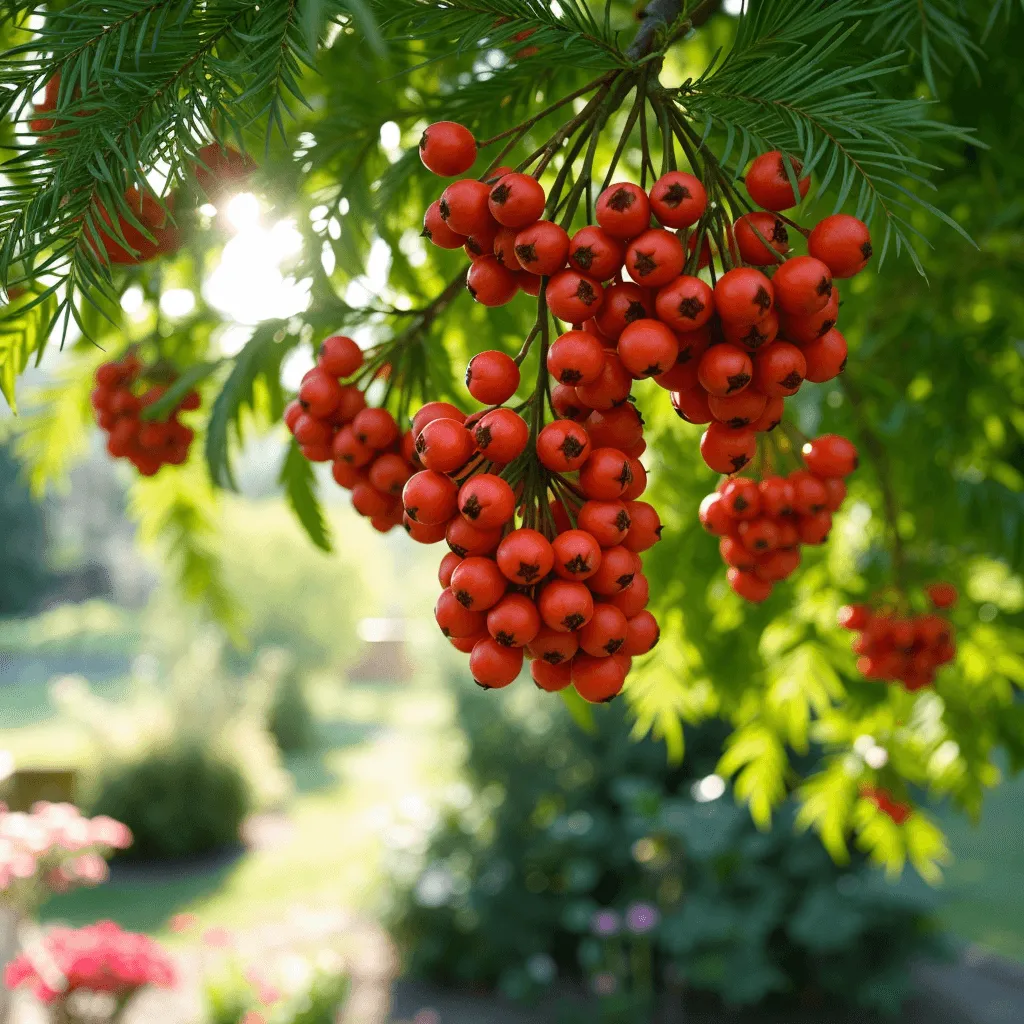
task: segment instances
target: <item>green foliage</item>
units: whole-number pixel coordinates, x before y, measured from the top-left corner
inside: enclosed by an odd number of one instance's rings
[[[932,902],[919,888],[890,889],[875,878],[860,856],[848,867],[837,867],[814,837],[793,833],[794,802],[787,803],[772,829],[759,833],[727,794],[717,797],[712,774],[724,731],[714,724],[691,732],[684,762],[667,766],[659,743],[631,741],[625,716],[615,706],[597,711],[600,729],[591,736],[572,727],[564,710],[541,695],[527,694],[496,709],[467,696],[461,703],[461,719],[469,740],[467,767],[471,791],[441,819],[428,841],[425,863],[414,852],[395,866],[403,888],[391,915],[411,971],[441,983],[496,984],[508,995],[521,998],[537,994],[546,982],[536,963],[552,957],[561,975],[617,973],[632,941],[628,935],[604,941],[591,931],[594,913],[605,907],[622,913],[637,900],[657,905],[662,921],[651,935],[658,978],[670,970],[693,990],[736,1005],[765,1003],[783,1005],[814,999],[895,1013],[907,988],[909,960],[938,948],[923,914]]]
[[[317,499],[314,484],[315,477],[311,463],[303,456],[297,443],[293,440],[288,447],[279,478],[290,506],[310,538],[318,547],[327,552],[331,551],[331,540],[325,515]]]
[[[10,451],[10,445],[0,443],[0,536],[4,537],[0,551],[0,616],[18,615],[34,611],[52,579],[46,558],[46,524],[44,510],[34,502],[20,478],[21,467]]]
[[[289,671],[281,677],[276,687],[268,715],[267,727],[281,751],[287,753],[298,752],[309,749],[316,740],[316,721],[309,703],[301,677],[295,671]]]
[[[128,825],[136,839],[124,857],[142,860],[167,859],[204,854],[230,847],[238,842],[240,826],[250,807],[250,796],[245,781],[237,767],[203,746],[186,741],[147,751],[134,761],[109,766],[102,777],[99,792],[92,806],[93,814],[107,814]]]

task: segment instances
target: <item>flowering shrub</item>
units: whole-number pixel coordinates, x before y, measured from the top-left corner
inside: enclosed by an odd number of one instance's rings
[[[49,1005],[58,1005],[78,991],[109,994],[120,1007],[140,989],[148,985],[171,987],[175,981],[174,966],[165,951],[148,936],[124,931],[115,922],[103,921],[80,929],[56,928],[49,931],[38,945],[25,951],[7,966],[3,978],[8,988],[27,987],[41,1001]]]
[[[74,804],[39,802],[28,813],[8,811],[6,805],[0,803],[0,902],[22,913],[32,913],[51,892],[62,892],[79,885],[97,885],[108,877],[106,860],[114,851],[128,848],[132,843],[132,833],[124,824],[108,816],[84,817]]]

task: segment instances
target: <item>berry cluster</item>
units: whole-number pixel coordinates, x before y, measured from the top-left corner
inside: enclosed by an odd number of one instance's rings
[[[78,929],[55,927],[48,932],[38,948],[22,954],[6,966],[3,980],[8,988],[26,987],[44,1004],[58,1004],[76,991],[109,993],[124,1002],[144,986],[171,987],[175,982],[174,966],[167,953],[149,936],[124,931],[114,922],[103,921]]]
[[[179,421],[179,412],[198,410],[202,401],[196,391],[189,391],[165,419],[143,419],[144,410],[159,400],[167,391],[167,384],[145,384],[146,371],[138,356],[131,352],[120,359],[102,364],[97,370],[91,400],[98,425],[108,433],[107,450],[114,458],[127,458],[143,476],[152,476],[164,465],[182,465],[187,459],[194,434],[193,430]]]
[[[800,546],[824,544],[831,529],[833,513],[838,510],[846,496],[845,478],[857,467],[857,451],[851,442],[839,435],[823,435],[802,446],[804,467],[785,475],[769,475],[760,480],[737,476],[725,478],[716,491],[706,496],[700,507],[700,521],[708,532],[719,537],[722,560],[728,565],[727,579],[734,592],[750,602],[761,602],[768,598],[775,583],[788,578],[800,564]]]
[[[403,522],[401,496],[403,487],[415,469],[412,436],[408,431],[403,435],[394,416],[387,409],[368,407],[364,392],[354,384],[342,384],[362,367],[364,356],[356,341],[337,334],[326,339],[320,349],[317,365],[305,374],[296,399],[285,410],[284,420],[306,458],[315,462],[333,461],[332,476],[339,486],[351,491],[353,508],[381,532],[387,532]]]
[[[506,405],[519,384],[519,368],[510,356],[490,350],[473,357],[466,376],[471,395],[491,407],[468,417],[446,403],[428,403],[414,418],[415,451],[424,468],[409,479],[402,494],[407,528],[414,539],[428,544],[445,538],[451,551],[441,562],[439,580],[444,589],[434,610],[437,623],[456,648],[470,655],[470,668],[476,682],[487,689],[507,686],[519,675],[526,655],[532,660],[531,673],[538,688],[554,692],[572,685],[589,702],[605,702],[619,694],[634,657],[651,651],[660,636],[657,623],[646,607],[649,591],[639,554],[658,542],[662,525],[654,508],[639,499],[646,486],[646,474],[636,456],[643,450],[642,421],[630,403],[588,419],[585,425],[564,418],[537,429]]]
[[[956,650],[952,624],[936,611],[954,606],[958,596],[955,587],[948,583],[937,583],[926,588],[925,592],[933,610],[922,614],[900,614],[893,608],[885,607],[877,609],[865,604],[845,606],[839,611],[839,625],[857,633],[852,646],[854,653],[858,655],[857,669],[866,679],[891,683],[899,683],[910,692],[933,686],[938,668],[956,658]]]

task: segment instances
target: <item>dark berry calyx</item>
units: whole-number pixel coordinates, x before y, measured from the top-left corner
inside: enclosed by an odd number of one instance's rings
[[[665,192],[661,201],[667,206],[673,209],[677,207],[685,200],[691,198],[691,194],[688,188],[678,182],[670,185]]]
[[[482,507],[476,494],[471,494],[463,505],[461,509],[462,514],[472,520],[476,520],[482,512]]]
[[[611,196],[608,203],[609,207],[617,212],[623,212],[629,209],[635,201],[635,197],[630,189],[623,188],[619,188]]]
[[[582,626],[586,620],[584,615],[579,613],[573,613],[566,616],[562,621],[562,625],[566,627],[569,632],[574,631]]]
[[[779,381],[780,385],[788,389],[793,389],[799,387],[804,378],[798,371],[793,370]]]
[[[405,507],[404,510],[405,513],[411,521],[416,522],[419,520],[417,519],[418,513],[418,507]],[[408,525],[406,527],[408,530]]]
[[[473,598],[471,594],[464,590],[455,591],[455,597],[459,603],[468,609],[472,608],[473,602]]]
[[[768,340],[768,334],[761,331],[757,324],[751,326],[747,333],[740,339],[743,344],[752,349],[758,348]]]
[[[699,298],[693,296],[682,299],[678,306],[678,312],[683,318],[694,320],[705,310],[706,306]]]
[[[863,243],[860,248],[860,250],[864,260],[869,260],[873,254],[873,247],[869,241]]]
[[[583,554],[578,554],[563,564],[566,571],[573,575],[579,575],[590,571],[590,562]]]
[[[484,251],[477,240],[474,237],[470,236],[466,240],[466,246],[475,256],[483,255]]]
[[[762,313],[766,313],[772,307],[772,298],[765,287],[760,286],[757,290],[753,299],[753,303]]]
[[[727,377],[728,388],[726,393],[730,393],[743,389],[751,381],[751,376],[746,373],[738,373]]]
[[[617,513],[615,521],[615,527],[621,532],[627,531],[632,527],[631,519],[627,511],[624,509]]]
[[[498,631],[494,638],[500,645],[507,647],[511,647],[515,645],[516,638],[514,634],[503,631]]]
[[[532,263],[537,261],[537,256],[535,246],[532,242],[528,244],[516,245],[514,249],[516,256],[521,264]]]
[[[442,198],[439,202],[439,212],[443,220],[447,221],[450,215],[450,207],[447,201]]]
[[[831,278],[823,275],[816,287],[816,293],[821,296],[831,296],[833,288],[833,282]]]
[[[507,201],[511,194],[511,186],[507,184],[499,184],[491,191],[490,196],[491,200],[498,205],[504,205]]]
[[[583,374],[578,370],[567,368],[561,371],[559,378],[559,383],[570,385],[576,385],[582,380]],[[564,451],[565,445],[558,446]],[[566,443],[571,439],[567,438]]]
[[[655,271],[658,267],[658,264],[654,257],[653,251],[649,252],[645,252],[637,251],[634,260],[634,268],[639,276],[644,277]]]
[[[597,299],[596,292],[588,280],[581,279],[578,284],[576,294],[576,298],[588,306],[593,304]]]
[[[482,450],[486,449],[490,444],[492,440],[492,435],[490,427],[481,425],[477,427],[474,436],[478,448]]]
[[[608,641],[603,648],[610,655],[616,654],[623,645],[626,640],[623,638],[616,638]]]
[[[633,473],[628,461],[624,461],[619,476],[615,478],[617,483],[625,487],[632,483],[634,478]]]
[[[737,454],[730,459],[733,466],[733,473],[741,469],[749,462],[749,458],[744,454]]]
[[[575,251],[572,257],[572,261],[582,270],[587,271],[591,268],[594,258],[593,246],[582,246]]]
[[[784,245],[788,245],[789,241],[789,237],[787,229],[781,220],[776,219],[773,225],[771,237],[771,241],[777,243]]]
[[[619,586],[620,590],[624,590],[631,585],[635,577],[635,573],[626,573],[617,578],[615,582]]]
[[[520,562],[516,575],[520,579],[527,583],[532,583],[540,576],[540,564]]]
[[[573,459],[581,455],[584,450],[584,445],[574,436],[570,434],[566,436],[558,448],[568,459]],[[572,371],[576,376],[577,380],[583,376],[577,371]],[[562,383],[569,383],[563,376]]]
[[[630,302],[624,316],[624,321],[628,324],[647,317],[648,313],[643,304],[635,300]]]
[[[552,665],[557,665],[562,663],[565,659],[565,655],[560,651],[548,651],[543,654],[542,659],[545,662]]]

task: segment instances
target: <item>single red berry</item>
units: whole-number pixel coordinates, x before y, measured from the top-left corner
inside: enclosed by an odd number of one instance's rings
[[[724,506],[732,518],[736,520],[753,520],[761,514],[761,499],[758,485],[755,481],[745,478],[734,478],[725,482],[720,492]]]
[[[812,515],[800,516],[797,523],[797,528],[801,543],[809,545],[816,545],[824,543],[828,538],[832,524],[832,515],[827,509],[823,510]]]
[[[525,586],[533,586],[545,578],[552,569],[554,561],[554,553],[550,542],[538,531],[524,527],[511,532],[500,543],[497,553],[497,562],[504,575],[514,583]]]
[[[320,419],[325,419],[331,415],[337,407],[341,399],[341,387],[336,379],[318,366],[307,373],[299,389],[298,399],[310,416]]]
[[[698,370],[698,377],[701,385],[709,394],[724,396],[740,392],[750,384],[753,372],[753,366],[750,356],[739,347],[727,343],[712,346],[702,355]]]
[[[466,237],[455,232],[447,223],[441,211],[441,200],[439,199],[429,205],[424,215],[422,236],[426,238],[435,245],[443,249],[454,250],[466,244]]]
[[[788,253],[790,249],[788,232],[783,221],[771,212],[754,211],[739,218],[733,226],[734,236],[737,242],[743,262],[756,266],[777,266],[781,261],[778,255]]]
[[[774,521],[766,517],[759,517],[741,521],[738,528],[738,534],[740,541],[747,550],[753,554],[758,555],[765,554],[776,549],[779,544],[779,531]]]
[[[865,268],[873,253],[869,230],[866,224],[857,218],[846,214],[837,214],[825,218],[815,226],[808,239],[808,250],[810,255],[828,266],[835,278],[851,278]]]
[[[772,283],[763,273],[751,267],[739,267],[729,271],[719,278],[714,290],[715,308],[724,321],[746,325],[760,323],[772,310],[774,295]]]
[[[524,270],[536,275],[551,276],[565,266],[569,249],[569,238],[564,229],[551,221],[539,220],[519,231],[516,237],[514,251],[518,262]]]
[[[438,571],[438,579],[442,589],[447,589],[451,583],[451,579],[455,569],[463,560],[453,552],[448,552],[442,559]],[[502,582],[504,587],[504,581],[502,577]]]
[[[448,588],[442,592],[435,606],[435,618],[445,637],[464,637],[478,633],[484,628],[485,618],[482,613],[469,609],[460,603],[452,589]]]
[[[350,338],[340,335],[336,335],[327,338],[321,344],[318,357],[318,364],[326,373],[336,378],[345,378],[350,376],[363,365],[363,355],[362,351],[356,342]]]
[[[681,275],[660,289],[655,300],[656,316],[676,332],[693,332],[707,324],[715,313],[714,293],[708,285],[696,276]]]
[[[515,507],[515,498],[511,486],[499,476],[486,473],[476,475],[462,485],[458,497],[458,506],[461,513],[467,520],[482,529],[501,527],[513,518]]]
[[[448,186],[442,194],[439,207],[441,215],[450,230],[459,234],[466,236],[489,231],[493,218],[488,207],[490,189],[485,183],[472,179],[460,179]]]
[[[723,500],[720,492],[712,492],[702,500],[699,510],[699,519],[705,530],[713,535],[722,537],[729,533],[735,526],[734,520]]]
[[[751,353],[772,342],[778,336],[780,327],[779,317],[772,311],[762,320],[757,323],[751,324],[734,321],[722,321],[722,332],[726,341],[744,348]]]
[[[579,528],[594,536],[602,548],[607,548],[620,545],[627,535],[632,523],[625,504],[618,500],[589,500],[580,508],[577,518]]]
[[[603,282],[616,275],[622,268],[624,257],[624,248],[620,241],[610,235],[598,226],[589,225],[582,228],[573,235],[569,246],[568,259],[571,266],[577,270],[595,279]]]
[[[786,341],[776,340],[758,351],[753,358],[754,387],[769,397],[784,397],[796,394],[803,382],[806,371],[806,360],[800,349]]]
[[[407,515],[403,514],[402,525],[405,530],[412,540],[418,543],[428,545],[440,542],[446,538],[447,523],[427,525],[413,521]]]
[[[633,480],[633,476],[629,458],[619,450],[611,448],[600,448],[592,451],[588,459],[581,469],[579,478],[580,488],[588,498],[607,501],[615,499],[622,495]]]
[[[491,350],[480,353],[472,358],[467,368],[466,377],[466,385],[471,395],[478,401],[486,405],[500,405],[512,397],[520,383],[520,373],[519,368],[511,357],[504,353],[496,350]]]
[[[803,346],[802,350],[806,361],[806,374],[805,379],[814,383],[822,383],[835,378],[845,367],[848,356],[848,350],[845,338],[837,329],[832,329],[823,336]]]
[[[353,426],[349,425],[340,429],[334,437],[331,447],[332,454],[335,459],[357,468],[366,467],[375,459],[376,452],[356,436]]]
[[[295,422],[294,436],[301,445],[322,445],[331,443],[333,433],[331,426],[305,413]],[[119,422],[116,426],[120,426],[120,422],[130,422],[135,423],[137,429],[137,420],[126,419]]]
[[[800,566],[801,558],[799,550],[795,548],[788,549],[777,549],[759,557],[753,571],[759,579],[772,583],[781,581],[789,577]]]
[[[710,409],[708,392],[700,385],[686,390],[672,392],[670,396],[672,406],[678,416],[691,424],[702,424],[711,423],[714,418]]]
[[[571,685],[571,662],[552,664],[542,660],[534,660],[531,665],[531,675],[537,687],[547,692],[557,692],[565,689]]]
[[[645,231],[630,242],[625,252],[625,266],[630,276],[637,284],[650,288],[659,288],[668,284],[681,274],[685,260],[685,251],[677,235],[663,229],[656,228]]]
[[[472,261],[486,255],[493,255],[495,240],[500,227],[497,223],[492,221],[488,226],[486,230],[475,233],[466,237],[463,249]]]
[[[790,474],[788,480],[793,489],[793,500],[792,504],[794,511],[804,516],[816,514],[827,508],[828,496],[827,491],[821,479],[813,473],[806,470],[800,470]]]
[[[531,272],[524,270],[520,270],[516,275],[517,283],[520,290],[526,294],[535,297],[539,295],[542,278]]]
[[[572,324],[581,324],[598,313],[602,306],[604,291],[599,281],[575,270],[566,269],[558,272],[550,278],[546,292],[548,306],[553,315],[562,320]]]
[[[492,255],[486,255],[472,261],[467,277],[467,289],[476,301],[487,307],[497,307],[507,304],[515,295],[518,289],[517,275],[507,269]]]
[[[356,385],[344,385],[342,389],[341,399],[337,408],[331,418],[331,423],[335,425],[342,425],[353,422],[356,415],[366,407],[365,394]]]
[[[751,387],[749,387],[737,394],[726,396],[708,395],[708,405],[714,418],[732,428],[744,427],[756,422],[763,413],[768,401],[768,397]]]
[[[375,450],[382,450],[389,447],[399,439],[399,430],[398,425],[391,413],[382,408],[367,408],[360,411],[352,422],[352,428],[358,440]]]
[[[782,313],[795,316],[809,316],[824,308],[829,302],[833,289],[832,273],[824,263],[810,256],[797,256],[788,260],[776,270],[772,280],[776,305]]]
[[[469,662],[470,671],[475,682],[483,688],[490,689],[502,688],[511,684],[521,672],[524,656],[522,648],[505,647],[488,637],[479,641],[472,649]]]
[[[641,612],[646,606],[649,600],[649,583],[642,572],[637,572],[631,584],[623,590],[606,598],[608,602],[613,604],[621,610],[628,620]]]
[[[622,364],[634,378],[641,379],[660,375],[674,366],[679,352],[678,342],[672,331],[657,319],[642,319],[629,324],[619,337],[617,352]]]
[[[356,511],[365,517],[370,518],[387,515],[397,507],[393,497],[379,491],[368,482],[359,482],[352,490],[352,504]]]
[[[838,615],[838,623],[840,627],[850,630],[858,631],[862,630],[867,626],[872,614],[870,607],[863,604],[847,605],[840,608]]]
[[[626,642],[622,649],[622,653],[632,656],[640,656],[647,653],[655,647],[660,639],[660,629],[656,619],[653,614],[645,610],[627,620],[627,631]]]
[[[604,364],[600,377],[592,384],[582,384],[576,387],[577,399],[588,408],[606,411],[627,400],[631,392],[632,378],[615,352],[605,349]]]
[[[838,511],[844,502],[847,495],[847,487],[843,480],[838,478],[828,478],[823,481],[825,485],[828,496],[827,507],[830,512]]]
[[[943,582],[929,585],[925,588],[925,592],[928,598],[935,607],[944,609],[955,605],[958,599],[958,593],[956,587],[952,584]]]
[[[545,624],[541,628],[536,637],[527,646],[527,653],[529,657],[550,665],[567,665],[578,650],[578,640],[575,634],[556,630]]]
[[[758,419],[749,425],[755,432],[767,432],[777,427],[782,420],[784,412],[784,399],[781,395],[776,397],[769,397],[764,411]]]
[[[626,505],[632,524],[623,543],[624,546],[635,553],[639,553],[648,550],[660,540],[663,527],[659,515],[652,505],[646,502],[629,500]]]
[[[620,545],[603,550],[601,562],[597,570],[587,581],[587,585],[593,593],[605,596],[614,595],[629,587],[640,568],[640,560],[637,555],[624,546]]]
[[[707,465],[716,472],[730,474],[737,472],[752,460],[756,452],[756,433],[749,427],[734,429],[713,421],[701,438],[700,451]]]
[[[452,566],[449,585],[459,603],[469,609],[481,612],[491,608],[505,595],[508,583],[493,559],[480,556],[472,556],[458,561]],[[445,560],[452,558],[458,559],[458,555],[453,552],[445,556]]]
[[[585,418],[590,410],[579,398],[574,387],[568,385],[558,384],[551,390],[551,403],[555,414],[561,418],[579,421]]]
[[[540,615],[536,605],[529,597],[520,593],[507,593],[487,614],[487,628],[491,636],[502,646],[522,648],[535,638],[541,627]]]
[[[605,293],[604,305],[595,317],[598,328],[607,337],[612,340],[617,340],[627,325],[640,319],[649,318],[654,315],[654,305],[648,292],[633,283],[625,282],[611,285]]]
[[[744,599],[753,603],[760,603],[767,599],[772,591],[773,583],[759,579],[752,571],[744,571],[733,567],[728,570],[727,575],[728,582],[733,591]]]
[[[565,473],[577,470],[586,462],[591,453],[591,442],[587,432],[582,425],[570,420],[558,420],[546,425],[540,432],[537,438],[536,447],[538,459],[546,468],[555,472]]]
[[[521,173],[513,172],[503,176],[490,190],[488,204],[492,217],[500,224],[508,227],[523,228],[538,220],[543,213],[546,200],[545,191],[538,181],[531,176]]]
[[[396,497],[401,496],[405,485],[412,473],[412,467],[402,456],[392,453],[385,453],[378,456],[369,467],[368,476],[369,482],[378,490]]]
[[[416,451],[422,464],[426,469],[444,473],[449,473],[462,467],[472,455],[475,449],[475,443],[472,435],[461,422],[453,419],[441,418],[430,422],[421,430],[416,440]]]
[[[802,448],[802,455],[807,468],[817,476],[824,478],[849,476],[858,466],[858,454],[855,445],[845,437],[833,434],[826,434],[818,437],[804,444]]]
[[[422,134],[419,144],[420,159],[426,167],[436,175],[444,177],[452,177],[463,173],[469,169],[475,161],[477,153],[476,141],[472,133],[465,127],[455,122],[441,121],[428,126]]]
[[[632,239],[648,228],[650,223],[651,209],[648,197],[639,186],[629,183],[620,183],[611,185],[600,194],[596,205],[595,212],[598,223],[610,236],[620,239]]]
[[[652,212],[659,222],[667,228],[677,229],[690,227],[698,221],[704,213],[707,205],[707,196],[705,188],[698,178],[685,172],[670,171],[657,180],[652,186],[650,192],[650,204]]]
[[[623,663],[614,657],[596,658],[581,652],[573,660],[571,674],[573,685],[581,697],[591,703],[605,703],[611,701],[620,693],[625,680],[627,670]]]
[[[604,367],[605,357],[605,349],[594,335],[582,330],[573,330],[562,335],[550,346],[547,358],[547,370],[561,383],[571,385],[589,384],[597,381]]]
[[[563,579],[582,581],[593,575],[600,566],[602,555],[600,545],[593,535],[583,529],[569,529],[559,534],[552,542],[554,554],[554,572]]]
[[[402,500],[405,514],[414,522],[429,526],[447,523],[457,512],[458,487],[450,478],[441,473],[425,470],[412,475],[403,487]]]
[[[529,427],[521,416],[508,409],[496,409],[487,413],[479,420],[474,429],[474,438],[477,449],[492,461],[501,464],[507,464],[517,457],[525,448],[529,438]]]
[[[493,252],[499,263],[511,271],[517,272],[522,269],[515,254],[516,239],[520,229],[507,227],[500,227],[496,233],[493,244]]]
[[[337,484],[345,489],[352,490],[360,482],[367,478],[364,470],[338,458],[332,463],[332,476]],[[307,450],[306,446],[302,447]]]
[[[585,584],[579,582],[556,579],[544,586],[539,595],[538,606],[543,622],[552,630],[562,633],[574,632],[589,622],[594,613],[594,603],[592,593]]]
[[[780,320],[782,333],[787,340],[802,346],[822,336],[835,327],[838,320],[840,297],[839,289],[834,284],[828,301],[818,312],[805,316],[783,314]]]
[[[628,503],[637,500],[646,490],[648,479],[646,470],[638,458],[627,456],[629,460],[629,466],[632,479],[620,499]]]
[[[489,555],[496,551],[502,537],[502,528],[478,528],[460,515],[456,515],[448,524],[444,535],[450,549],[464,558]]]
[[[590,413],[584,424],[593,446],[597,448],[611,447],[626,451],[643,439],[643,421],[635,405],[628,402],[605,411],[596,410]]]
[[[580,649],[593,657],[606,658],[619,652],[624,646],[627,636],[627,620],[621,610],[611,603],[597,602],[594,607],[594,613],[589,622],[580,629],[579,634]]]
[[[765,209],[777,212],[792,208],[806,195],[810,184],[810,175],[801,178],[802,164],[793,156],[788,157],[798,189],[795,193],[782,152],[775,150],[759,155],[753,162],[745,177],[746,188],[754,202]]]
[[[284,411],[283,417],[285,424],[290,432],[294,433],[294,428],[297,421],[304,413],[301,403],[296,399],[289,403],[286,407]]]
[[[761,510],[765,515],[775,518],[794,513],[795,492],[793,485],[787,478],[779,476],[764,477],[758,486]]]
[[[719,544],[719,550],[722,560],[726,565],[740,570],[753,572],[757,563],[757,559],[740,540],[737,536],[731,534],[721,538]]]
[[[676,363],[669,371],[655,378],[655,382],[661,387],[671,391],[685,391],[699,386],[698,369],[700,359],[710,346],[712,341],[712,333],[709,325],[696,331],[678,333],[676,336],[679,347]]]
[[[418,410],[414,416],[411,429],[411,433],[415,439],[427,424],[434,420],[443,418],[454,419],[460,423],[464,423],[466,417],[464,413],[452,404],[445,402],[436,401],[427,403]]]

